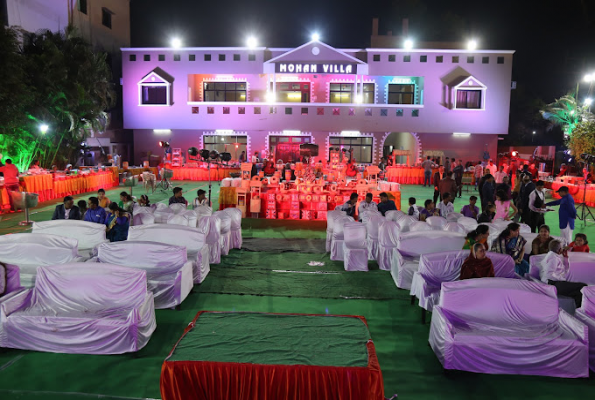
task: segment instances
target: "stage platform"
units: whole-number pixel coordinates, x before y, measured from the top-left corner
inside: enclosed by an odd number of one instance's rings
[[[162,400],[204,399],[265,400],[314,400],[318,399],[365,400],[384,400],[383,379],[365,318],[359,316],[200,311],[196,316],[163,364],[160,383]]]

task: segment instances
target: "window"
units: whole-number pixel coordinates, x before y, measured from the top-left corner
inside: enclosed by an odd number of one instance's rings
[[[375,102],[375,84],[373,83],[364,83],[363,86],[363,97],[362,102],[366,104],[374,104]]]
[[[403,62],[410,62],[411,60],[411,56],[409,55],[405,55],[403,58]]]
[[[141,86],[142,94],[142,100],[141,104],[146,105],[167,105],[168,101],[167,97],[168,95],[168,91],[167,86],[162,85],[156,86],[144,85]]]
[[[204,61],[211,61],[211,54],[204,54]]]
[[[453,56],[452,59],[452,63],[459,63],[459,56]]]
[[[130,54],[129,57],[129,61],[133,61],[132,62],[136,61],[136,55],[134,54]]]
[[[112,12],[105,8],[102,8],[102,24],[106,27],[111,29],[112,27]]]
[[[248,61],[255,61],[256,59],[256,58],[255,54],[249,54],[248,57]]]
[[[443,63],[443,56],[436,56],[436,63]]]
[[[388,104],[414,104],[415,94],[415,84],[389,84]]]
[[[482,101],[482,90],[457,90],[456,101],[456,109],[481,109]]]
[[[380,60],[380,56],[379,54],[375,54],[374,56],[373,54],[373,61],[375,62],[379,62]]]
[[[499,56],[498,58],[497,56],[497,64],[504,64],[504,57]]]
[[[482,63],[485,64],[489,64],[489,58],[488,56],[484,56],[483,58],[482,56]]]
[[[474,56],[468,56],[467,59],[467,63],[474,63]]]
[[[173,56],[174,61],[180,61],[181,59],[181,58],[180,54],[174,54],[174,58]]]
[[[189,61],[195,61],[196,59],[196,55],[192,54],[190,54],[189,57]]]
[[[354,137],[330,136],[329,138],[330,147],[339,147],[348,150],[352,150],[352,157],[359,163],[372,163],[373,145],[373,137]]]
[[[290,107],[285,107],[285,115],[292,115],[292,108]]]
[[[246,102],[247,93],[246,89],[247,85],[245,82],[203,82],[204,94],[204,101],[209,102]]]
[[[427,61],[427,55],[421,55],[420,58],[420,62],[422,63],[426,63]]]
[[[233,57],[233,61],[240,61],[241,59],[240,54],[234,54]]]
[[[151,60],[151,56],[148,54],[146,54],[143,56],[144,60],[145,61],[149,61]]]
[[[391,62],[395,62],[396,60],[396,55],[389,55],[388,57],[388,61]]]
[[[160,54],[159,56],[158,54],[158,60],[161,61],[165,61],[165,56],[164,54]]]
[[[299,146],[302,144],[311,143],[311,136],[269,136],[269,154],[273,155],[273,160],[283,160],[284,163],[290,163],[298,161],[301,159]]]
[[[220,61],[225,61],[226,59],[226,58],[225,54],[219,54],[218,59]]]
[[[79,0],[78,5],[78,9],[81,13],[86,14],[87,14],[87,0]]]
[[[354,87],[353,89],[354,84],[350,83],[330,83],[330,94],[329,103],[354,103],[352,98],[353,94]]]
[[[277,98],[279,102],[287,102],[306,103],[310,102],[310,82],[284,82],[282,83],[277,83]]]
[[[224,152],[228,152],[232,155],[232,160],[238,160],[242,152],[247,153],[247,136],[231,135],[203,135],[203,147],[210,151],[215,150],[220,153]]]

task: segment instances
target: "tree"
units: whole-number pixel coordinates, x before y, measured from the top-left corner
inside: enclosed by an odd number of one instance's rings
[[[583,154],[595,155],[595,121],[591,120],[592,121],[583,121],[578,123],[568,141],[568,146],[576,160],[580,160],[584,161],[581,156]]]
[[[578,106],[574,94],[570,93],[547,105],[541,112],[542,116],[553,123],[561,126],[565,134],[572,135],[575,128],[582,121],[594,121],[594,115],[588,111],[587,107]]]

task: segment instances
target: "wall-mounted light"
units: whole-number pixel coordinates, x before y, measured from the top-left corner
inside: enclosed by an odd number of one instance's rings
[[[410,50],[412,49],[414,44],[412,39],[406,39],[404,42],[404,47],[406,50]]]
[[[226,135],[233,134],[234,131],[233,130],[225,129],[217,129],[216,131],[215,129],[215,133],[219,135]]]
[[[257,40],[254,36],[250,36],[249,38],[248,36],[246,43],[247,43],[247,47],[252,49],[256,48],[258,44]]]
[[[341,136],[359,136],[360,134],[360,132],[358,131],[351,131],[345,130],[347,131],[341,131]]]
[[[467,49],[472,51],[477,49],[477,41],[473,39],[471,40],[469,40],[467,44]]]
[[[173,38],[171,41],[171,47],[175,49],[182,47],[182,43],[181,39],[177,38]]]
[[[319,41],[320,37],[321,36],[317,33],[313,33],[311,36],[312,41]]]
[[[454,131],[453,136],[458,137],[468,137],[472,134],[470,133],[455,132]]]
[[[283,130],[283,134],[286,135],[297,135],[301,134],[301,131],[299,130]]]
[[[153,133],[156,134],[160,135],[171,134],[171,129],[153,129]]]

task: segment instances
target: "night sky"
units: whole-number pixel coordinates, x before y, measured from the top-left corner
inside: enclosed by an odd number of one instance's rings
[[[252,34],[258,38],[260,45],[268,47],[296,47],[310,40],[310,34],[315,31],[320,33],[322,41],[334,47],[363,48],[370,46],[372,18],[380,17],[380,34],[392,29],[393,35],[401,33],[401,19],[409,17],[409,36],[422,41],[478,39],[481,48],[515,50],[513,76],[520,90],[549,102],[571,90],[587,72],[595,71],[595,0],[504,0],[500,1],[376,0],[365,1],[345,0],[230,0],[209,1],[189,0],[132,0],[131,5],[132,33],[132,47],[153,47],[168,46],[171,37],[178,35],[188,47],[213,46],[244,46],[247,35]],[[587,96],[587,88],[584,84],[581,97]]]

